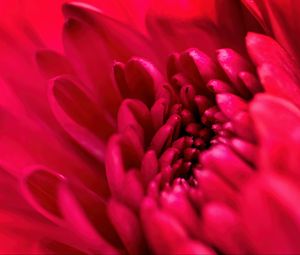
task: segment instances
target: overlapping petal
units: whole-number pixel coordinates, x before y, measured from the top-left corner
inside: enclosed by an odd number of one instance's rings
[[[297,240],[300,226],[297,207],[298,195],[298,158],[300,114],[299,87],[298,25],[293,21],[299,8],[297,3],[278,1],[191,0],[187,1],[107,1],[91,0],[87,3],[59,0],[37,3],[27,0],[0,3],[11,14],[0,18],[1,119],[0,123],[1,203],[0,221],[2,226],[0,235],[6,243],[0,245],[0,252],[11,252],[71,254],[163,254],[231,254],[296,253],[300,250]],[[59,12],[58,6],[62,6],[63,15]],[[11,193],[10,199],[5,195],[6,191]],[[21,247],[17,247],[12,240],[16,240]]]

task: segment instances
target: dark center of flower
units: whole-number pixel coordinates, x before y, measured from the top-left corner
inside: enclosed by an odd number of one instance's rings
[[[176,53],[169,57],[167,64],[167,70],[168,84],[163,80],[160,74],[151,63],[139,58],[133,58],[127,64],[117,63],[113,69],[118,90],[124,100],[119,110],[118,117],[118,123],[119,135],[112,139],[108,151],[110,152],[107,168],[108,179],[112,182],[111,187],[119,186],[119,179],[131,186],[138,182],[134,179],[142,179],[143,187],[139,190],[144,190],[148,196],[162,206],[165,198],[181,192],[197,205],[198,210],[204,187],[202,179],[211,178],[204,182],[210,188],[209,182],[221,179],[224,171],[230,167],[233,172],[236,167],[243,168],[246,161],[246,171],[241,174],[237,180],[225,180],[235,189],[252,172],[253,162],[252,156],[254,139],[250,130],[252,126],[248,111],[248,102],[254,95],[263,90],[257,79],[255,69],[247,58],[230,49],[223,49],[218,51],[216,56],[210,56],[196,49],[190,49],[180,54]],[[116,190],[122,200],[137,208],[139,199],[137,193],[124,196],[124,189]],[[119,147],[122,153],[122,162],[115,155],[119,153]],[[123,177],[123,170],[127,171]]]
[[[207,150],[213,145],[224,144],[228,144],[231,138],[234,136],[231,123],[226,115],[219,106],[226,102],[229,111],[233,108],[238,108],[237,112],[247,105],[242,100],[251,98],[252,94],[245,84],[240,80],[235,81],[236,84],[232,84],[222,67],[214,63],[212,59],[203,53],[195,49],[191,49],[179,55],[175,54],[169,58],[168,66],[169,90],[172,91],[173,101],[168,112],[168,116],[165,124],[158,130],[153,139],[151,148],[154,148],[159,154],[161,173],[165,173],[165,177],[163,183],[167,182],[171,184],[178,178],[187,181],[191,186],[196,185],[196,181],[194,177],[194,173],[202,168],[201,159],[202,153]],[[232,66],[226,66],[230,75],[232,75],[231,70]],[[164,144],[158,149],[160,141],[164,141]],[[242,97],[240,98],[231,94],[232,92]],[[218,59],[224,60],[225,56],[222,56]],[[223,55],[228,55],[229,49]]]

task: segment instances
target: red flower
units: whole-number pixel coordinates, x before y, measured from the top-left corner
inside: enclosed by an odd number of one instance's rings
[[[299,9],[297,2],[236,0],[202,1],[91,1],[95,6],[79,2],[49,1],[40,2],[25,0],[19,2],[3,1],[0,5],[9,15],[2,15],[0,31],[1,117],[1,213],[0,253],[115,254],[249,254],[294,254],[300,252],[298,238],[300,226],[297,203],[300,199],[298,161],[300,106],[298,35],[299,29],[294,20]],[[58,35],[63,25],[63,48]],[[61,4],[65,21],[60,15]]]

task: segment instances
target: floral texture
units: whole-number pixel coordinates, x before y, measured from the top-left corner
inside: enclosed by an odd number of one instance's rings
[[[118,1],[92,0],[88,2],[5,0],[0,2],[0,110],[0,161],[1,167],[0,254],[255,254],[300,254],[300,217],[298,205],[300,198],[299,178],[300,130],[300,83],[299,70],[300,60],[298,15],[300,11],[300,3],[296,0],[210,0],[146,1],[128,0]]]

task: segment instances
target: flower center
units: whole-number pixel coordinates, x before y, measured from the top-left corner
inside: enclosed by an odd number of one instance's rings
[[[231,49],[218,50],[217,58],[211,57],[196,49],[190,49],[180,54],[175,53],[168,59],[167,68],[168,83],[166,84],[152,64],[140,58],[133,58],[126,64],[119,64],[115,65],[114,73],[117,86],[123,98],[131,98],[123,101],[118,114],[118,127],[120,134],[111,141],[108,152],[111,152],[107,166],[108,178],[113,188],[119,185],[120,168],[122,175],[122,183],[136,183],[141,179],[144,187],[138,189],[146,191],[147,196],[159,202],[161,193],[175,193],[179,190],[186,192],[191,199],[199,202],[203,186],[200,182],[204,178],[207,168],[215,168],[219,171],[225,171],[221,160],[230,161],[226,163],[229,168],[242,164],[241,160],[246,162],[247,168],[246,173],[252,167],[253,137],[252,126],[248,111],[248,101],[258,92],[263,90],[258,80],[253,66],[247,59]],[[139,199],[136,192],[123,198],[124,189],[116,190],[116,192],[125,200],[138,207]],[[122,154],[122,162],[116,155],[120,150]],[[210,178],[215,178],[215,174],[209,171]],[[211,162],[218,163],[212,167]],[[206,157],[208,152],[213,155]]]

